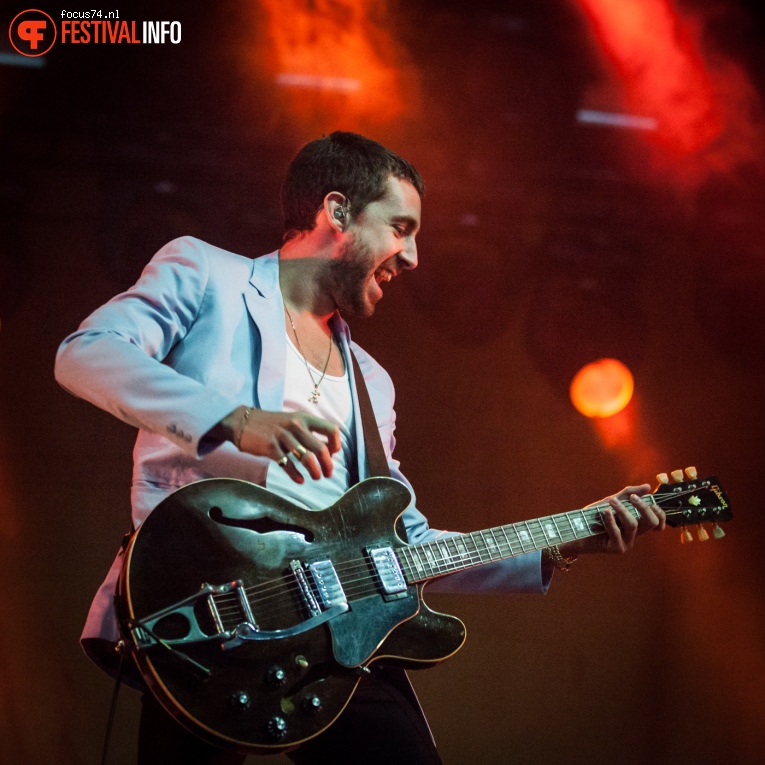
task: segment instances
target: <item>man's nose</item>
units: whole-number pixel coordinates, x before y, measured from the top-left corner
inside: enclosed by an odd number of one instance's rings
[[[417,246],[413,238],[412,240],[408,242],[404,248],[399,254],[399,258],[402,264],[403,268],[410,269],[416,268],[418,264],[418,259]]]

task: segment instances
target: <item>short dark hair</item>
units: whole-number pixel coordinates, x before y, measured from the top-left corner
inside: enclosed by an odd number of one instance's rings
[[[312,230],[326,195],[333,191],[341,192],[349,199],[352,213],[358,214],[370,203],[384,197],[387,178],[391,176],[410,182],[423,198],[425,189],[422,178],[413,165],[379,143],[356,133],[336,131],[302,147],[290,163],[282,189],[282,208],[284,220],[284,242],[302,232]]]

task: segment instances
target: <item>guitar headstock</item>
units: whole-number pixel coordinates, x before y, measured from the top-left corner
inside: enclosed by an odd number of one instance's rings
[[[730,520],[732,515],[727,494],[715,476],[698,479],[696,468],[690,467],[684,471],[678,470],[671,472],[673,483],[665,472],[657,476],[659,485],[653,494],[654,501],[665,511],[667,524],[674,527],[698,526],[698,537],[701,542],[710,538],[702,523],[713,523],[712,535],[716,538],[725,537],[725,532],[720,528],[719,523]],[[684,528],[681,537],[681,543],[691,542],[693,538],[688,528]]]

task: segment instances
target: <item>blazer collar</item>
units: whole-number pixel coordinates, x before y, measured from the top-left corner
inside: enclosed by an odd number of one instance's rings
[[[258,290],[262,297],[268,298],[272,298],[280,292],[279,279],[279,252],[278,250],[266,255],[254,259],[250,280],[250,284]]]

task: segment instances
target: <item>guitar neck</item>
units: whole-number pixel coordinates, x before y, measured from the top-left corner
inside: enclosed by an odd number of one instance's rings
[[[423,582],[470,568],[540,550],[548,546],[598,535],[605,533],[603,514],[611,506],[604,502],[589,507],[521,522],[503,525],[466,534],[444,537],[434,541],[398,548],[397,552],[406,578],[409,583]],[[624,506],[633,517],[639,518],[639,513],[629,502],[623,502]],[[643,498],[650,502],[654,501],[650,495]]]

